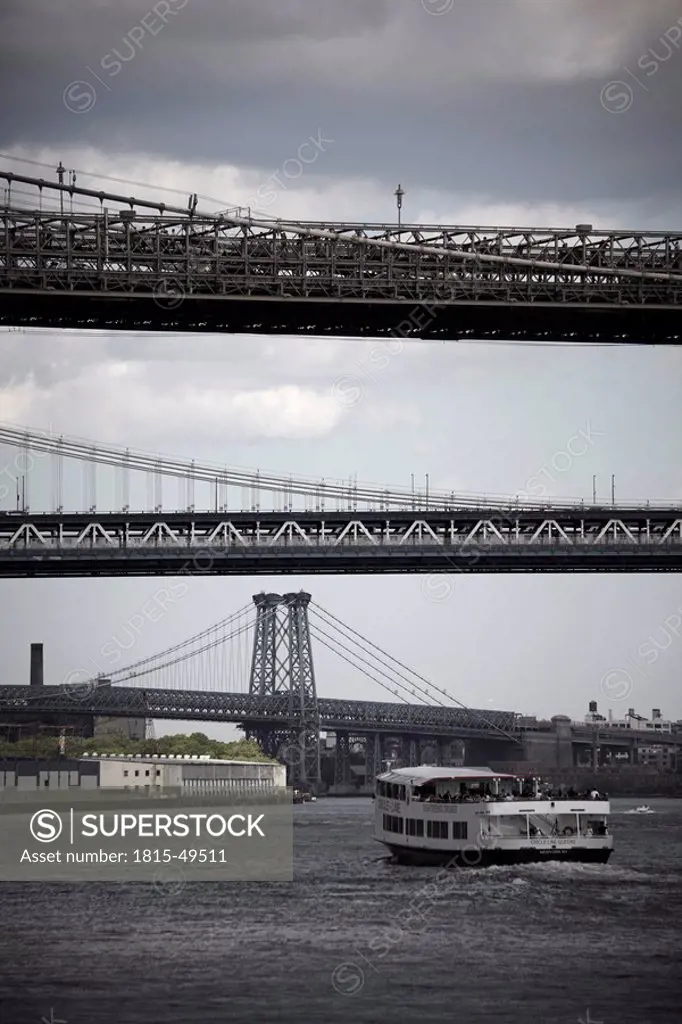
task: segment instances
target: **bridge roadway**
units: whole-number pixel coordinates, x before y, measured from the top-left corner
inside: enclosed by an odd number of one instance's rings
[[[185,720],[244,722],[261,727],[285,728],[298,723],[288,695],[270,696],[86,684],[81,685],[41,687],[0,685],[0,716],[35,714],[67,714]],[[502,734],[515,728],[515,713],[449,707],[317,698],[321,729],[365,732],[410,733],[433,736],[511,738]]]
[[[289,695],[269,696],[118,686],[87,683],[82,685],[40,687],[0,685],[0,720],[26,720],[29,715],[84,715],[241,723],[261,728],[292,729],[299,721],[291,706]],[[323,731],[337,731],[360,735],[367,733],[470,739],[493,739],[501,743],[520,744],[525,737],[550,736],[554,731],[552,722],[520,726],[514,712],[449,707],[318,698],[319,728]],[[571,738],[574,743],[593,746],[595,742],[613,747],[630,747],[633,743],[682,746],[682,735],[618,729],[571,723]]]
[[[564,228],[293,222],[261,220],[239,209],[212,216],[124,196],[56,184],[0,171],[8,184],[9,204],[0,215],[0,324],[113,330],[301,334],[437,339],[494,338],[554,341],[681,344],[682,232],[602,231],[586,225]],[[78,201],[100,200],[102,212],[54,211],[11,207],[11,189],[14,182],[40,190],[41,199],[58,191]],[[105,200],[125,209],[104,208]]]
[[[0,577],[222,575],[372,573],[646,572],[682,571],[682,507],[588,507],[572,508],[547,507],[509,510],[474,508],[417,511],[307,512],[42,513],[0,512]]]

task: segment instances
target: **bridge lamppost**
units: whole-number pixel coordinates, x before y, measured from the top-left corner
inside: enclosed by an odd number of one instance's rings
[[[56,172],[58,179],[59,185],[62,186],[64,182],[64,175],[66,171],[62,164],[61,159],[59,165]],[[63,191],[60,190],[60,215],[63,220]]]
[[[402,200],[405,193],[400,184],[399,184],[397,189],[395,190],[394,194],[396,198],[397,211],[398,215],[398,229],[400,232],[401,224],[401,218]]]

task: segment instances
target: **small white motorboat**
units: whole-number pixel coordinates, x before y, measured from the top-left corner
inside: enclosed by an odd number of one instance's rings
[[[628,810],[624,813],[631,814],[651,814],[656,813],[647,805],[641,805],[636,808]]]

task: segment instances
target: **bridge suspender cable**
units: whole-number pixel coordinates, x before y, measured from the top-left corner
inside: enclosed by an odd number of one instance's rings
[[[360,634],[346,626],[340,620],[330,621],[332,617],[326,618],[326,614],[312,602],[308,610],[317,614],[319,618],[342,638],[359,650],[390,670],[390,675],[374,665],[374,670],[379,672],[401,689],[408,691],[411,696],[416,696],[420,694],[444,706],[439,697],[435,697],[422,686],[416,683],[407,676],[393,666],[392,662],[403,667],[400,662],[390,656],[379,657],[372,651],[363,646],[363,642],[383,654],[380,648],[368,641]],[[365,658],[353,651],[356,657],[367,664],[371,664]],[[358,637],[361,643],[352,636],[346,636],[344,629]],[[335,638],[335,642],[341,643],[345,650],[351,650],[348,646]],[[315,629],[320,630],[324,636],[328,636],[315,622]],[[405,683],[400,683],[394,677],[399,676]]]
[[[385,689],[404,700],[404,696],[399,690],[406,690],[412,696],[417,696],[416,691],[399,682],[388,672],[384,671],[381,667],[374,665],[336,637],[330,635],[316,624],[310,623],[311,634],[328,648],[358,669]],[[374,671],[388,679],[397,689],[394,689],[386,683],[375,677]],[[336,650],[331,644],[336,644],[341,647],[341,651]],[[362,665],[350,660],[355,657]],[[370,671],[362,666],[369,666]]]
[[[205,630],[161,652],[107,674],[107,678],[114,679],[130,678],[154,672],[165,665],[161,665],[147,669],[146,667],[162,658],[166,658],[203,639],[220,629],[228,627],[241,617],[252,612],[252,606],[246,605],[225,619],[209,627]],[[212,642],[197,650],[193,650],[181,658],[177,658],[165,664],[171,665],[214,647],[216,642]],[[253,623],[249,623],[247,626],[238,628],[231,634],[222,636],[217,642],[223,642],[253,627]]]
[[[120,682],[143,674],[150,675],[159,671],[178,665],[207,652],[221,646],[228,641],[236,638],[254,628],[254,622],[248,622],[227,633],[221,634],[215,639],[201,647],[167,661],[164,661],[145,669],[143,673],[128,670],[130,674],[119,678]],[[163,652],[158,658],[166,656],[168,652]]]
[[[294,495],[315,499],[323,512],[325,501],[334,499],[347,506],[347,511],[356,511],[358,505],[369,505],[380,510],[396,507],[417,512],[421,510],[444,511],[470,508],[512,511],[537,508],[573,509],[584,504],[584,500],[579,498],[535,500],[525,494],[522,501],[515,497],[459,491],[429,490],[428,494],[404,488],[335,480],[299,477],[265,473],[259,471],[222,467],[190,460],[158,455],[40,431],[0,422],[0,444],[29,451],[41,451],[61,459],[74,459],[88,463],[106,465],[127,471],[145,472],[159,476],[167,476],[215,485],[248,488],[254,493],[262,491],[283,495],[291,502]],[[627,507],[647,506],[646,502],[627,502]],[[612,507],[622,507],[622,501]]]
[[[518,737],[503,729],[498,725],[485,718],[480,712],[474,711],[445,690],[437,687],[424,677],[401,662],[369,640],[314,602],[311,602],[310,608],[315,610],[318,614],[322,613],[335,623],[338,631],[342,629],[352,634],[379,652],[388,663],[393,662],[401,668],[406,670],[428,688],[436,690],[444,695],[456,705],[474,715],[492,729],[499,732],[508,738],[518,740]],[[440,698],[436,698],[421,686],[413,683],[414,689],[427,693],[431,700],[437,700],[440,706],[449,706],[442,702]],[[403,678],[407,678],[402,673],[398,672]]]
[[[326,647],[353,667],[360,670],[363,674],[394,695],[402,697],[402,695],[378,678],[370,671],[354,661],[352,657],[357,657],[356,652],[341,643],[342,651],[337,650],[323,637],[328,637],[327,633],[322,633],[317,626],[311,625],[311,634]],[[477,711],[452,698],[459,707],[473,717],[478,719],[492,730],[517,743],[523,743],[518,735],[508,732],[497,723],[492,721],[484,715]],[[439,701],[437,706],[447,709],[452,706]],[[396,686],[405,689],[409,688],[400,683],[396,682]],[[414,697],[414,689],[409,689],[410,695]],[[328,638],[334,643],[340,643],[334,638]],[[371,667],[376,671],[381,671],[375,666]],[[387,673],[382,672],[388,679]],[[362,659],[367,664],[366,659]]]
[[[392,689],[389,685],[377,677],[370,668],[363,667],[354,660],[355,652],[341,644],[341,651],[332,645],[339,642],[329,639],[324,639],[329,635],[324,633],[317,627],[311,624],[310,629],[312,636],[330,651],[384,689],[395,696],[402,697],[404,703],[408,703],[397,690]]]

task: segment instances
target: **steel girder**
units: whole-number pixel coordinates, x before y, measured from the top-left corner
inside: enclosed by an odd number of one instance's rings
[[[399,230],[389,225],[261,222],[250,218],[133,214],[49,213],[5,209],[0,236],[0,322],[154,330],[170,329],[374,334],[389,333],[404,337],[492,336],[673,342],[680,340],[679,315],[682,304],[682,234],[557,228],[408,225]]]
[[[0,686],[0,714],[67,712],[102,716],[159,718],[216,721],[249,722],[269,730],[295,728],[298,723],[296,716],[292,719],[288,692],[268,696],[99,685],[93,684],[42,687],[40,693],[28,686]],[[322,730],[383,733],[407,731],[436,735],[502,735],[515,728],[516,717],[513,712],[506,712],[433,706],[318,698],[319,726]]]
[[[472,300],[576,302],[591,301],[665,304],[677,296],[682,282],[682,232],[581,232],[565,228],[507,228],[407,225],[398,231],[386,225],[265,222],[225,217],[170,218],[136,213],[133,218],[91,213],[46,213],[12,209],[3,211],[0,262],[3,286],[119,293],[157,296],[162,305],[166,293],[155,285],[166,281],[185,295],[262,296],[301,298],[361,298],[415,303]]]
[[[288,694],[262,697],[250,695],[102,685],[95,681],[83,685],[41,687],[0,685],[0,715],[9,720],[14,715],[59,713],[63,714],[150,718],[199,721],[252,722],[270,731],[295,727],[290,717]],[[318,698],[320,729],[369,737],[370,744],[377,740],[376,758],[380,757],[380,737],[413,736],[433,741],[437,736],[448,740],[485,738],[518,743],[526,733],[552,732],[551,722],[545,728],[521,726],[515,712],[434,706]],[[597,732],[598,742],[616,745],[637,742],[649,744],[682,746],[682,735],[630,730],[626,732],[605,727]],[[586,742],[594,740],[594,726],[571,725],[574,742]]]
[[[596,508],[515,510],[505,513],[497,509],[465,509],[415,512],[203,513],[136,514],[126,513],[0,513],[0,576],[195,575],[274,574],[296,572],[334,573],[461,572],[641,572],[682,570],[682,508]]]

